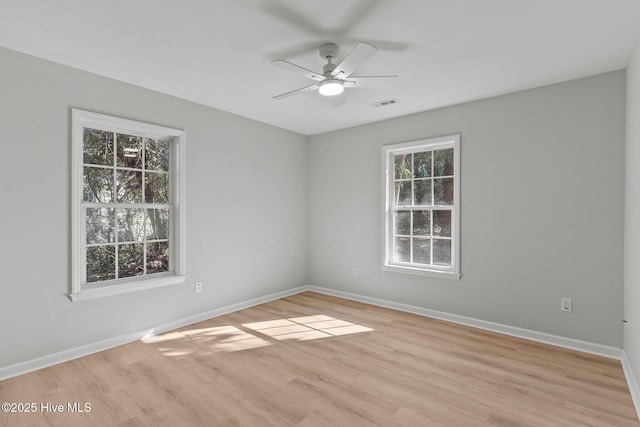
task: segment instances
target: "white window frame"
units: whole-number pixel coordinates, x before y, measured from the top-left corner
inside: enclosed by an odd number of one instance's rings
[[[72,254],[72,277],[70,299],[74,301],[110,296],[182,283],[186,280],[185,225],[185,152],[186,136],[184,131],[72,108],[72,127],[71,131],[72,147],[71,212]],[[86,220],[82,201],[83,191],[83,128],[93,128],[156,139],[171,139],[172,143],[170,154],[170,186],[172,217],[169,239],[171,272],[112,280],[86,285]]]
[[[382,199],[383,203],[382,226],[382,270],[457,280],[461,279],[460,259],[460,134],[386,145],[382,146]],[[452,248],[452,262],[451,267],[431,265],[427,267],[417,264],[393,261],[393,227],[394,195],[395,191],[394,184],[395,169],[394,156],[404,154],[408,154],[428,150],[442,149],[443,148],[454,148],[454,193],[451,234]],[[405,205],[399,208],[407,208]]]

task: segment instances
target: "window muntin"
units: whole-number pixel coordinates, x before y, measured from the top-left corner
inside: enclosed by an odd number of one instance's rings
[[[459,275],[459,139],[458,135],[447,137],[388,146],[383,147],[383,158],[385,177],[385,220],[383,268],[399,271],[434,273],[448,273]]]
[[[184,160],[184,135],[182,131],[73,109],[73,130],[74,176],[73,219],[74,265],[71,298],[76,299],[121,293],[184,281],[184,214],[184,194],[180,171]]]

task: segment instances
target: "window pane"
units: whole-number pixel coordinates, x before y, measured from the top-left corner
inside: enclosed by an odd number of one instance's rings
[[[143,254],[143,244],[125,244],[118,246],[118,278],[123,278],[141,275],[144,273]]]
[[[117,182],[117,202],[122,203],[138,203],[142,202],[142,172],[117,170],[116,174]]]
[[[394,234],[399,235],[410,235],[410,211],[396,211],[394,219]]]
[[[453,158],[454,158],[453,148],[447,149],[434,151],[434,176],[450,176],[454,175],[454,167]]]
[[[171,141],[167,140],[158,140],[145,138],[145,169],[151,170],[169,171],[169,153]]]
[[[148,172],[145,175],[145,203],[160,203],[165,204],[169,202],[168,174]]]
[[[147,240],[154,240],[169,239],[169,209],[148,209],[147,212],[146,230]]]
[[[411,205],[412,201],[411,192],[411,181],[404,181],[400,182],[396,182],[395,187],[395,195],[396,205],[401,206]]]
[[[431,264],[430,254],[431,252],[431,239],[424,239],[416,238],[413,242],[413,262],[423,264]]]
[[[141,169],[142,167],[142,139],[143,138],[124,134],[117,134],[117,158],[116,162],[117,166],[130,168]]]
[[[147,243],[147,274],[157,273],[169,271],[169,246],[168,242]]]
[[[413,235],[420,235],[424,236],[429,235],[430,227],[430,210],[421,210],[419,211],[413,211]]]
[[[433,210],[433,235],[436,236],[447,237],[451,237],[451,211],[447,210]]]
[[[433,179],[434,191],[434,205],[453,205],[453,193],[454,191],[453,178],[443,178],[441,179]]]
[[[414,153],[414,178],[420,178],[431,177],[431,159],[432,155],[431,151],[426,152]]]
[[[432,181],[429,179],[425,180],[417,180],[414,182],[415,192],[415,205],[432,205],[431,185]]]
[[[451,266],[451,240],[435,239],[433,241],[433,265]]]
[[[395,179],[407,179],[411,178],[412,174],[411,167],[411,154],[403,154],[394,156],[395,166]]]
[[[115,279],[115,246],[97,246],[95,247],[88,247],[86,251],[86,261],[87,283]]]
[[[88,164],[107,165],[113,165],[114,160],[113,155],[113,132],[104,131],[90,128],[83,128],[83,162]]]
[[[111,169],[88,167],[84,167],[83,186],[83,202],[92,202],[109,203],[113,201],[113,170]]]
[[[115,242],[115,209],[99,208],[86,208],[86,243],[90,244],[101,243],[111,243]]]
[[[410,262],[410,238],[406,237],[400,237],[398,238],[394,238],[394,261]]]
[[[137,209],[119,208],[117,211],[118,235],[118,239],[120,242],[143,241],[144,237],[144,209]]]

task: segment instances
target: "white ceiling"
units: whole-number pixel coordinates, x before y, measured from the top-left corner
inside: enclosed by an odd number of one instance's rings
[[[319,133],[624,68],[640,31],[640,0],[235,0],[0,0],[0,45],[12,49],[172,95],[308,135]],[[316,91],[281,100],[272,100],[275,95],[314,83],[310,80],[269,64],[273,59],[284,59],[320,72],[323,64],[316,47],[324,41],[339,44],[342,58],[359,40],[376,45],[380,51],[360,68],[356,74],[398,74],[398,78],[387,88],[345,90],[347,104],[334,108]],[[389,98],[398,98],[399,104],[378,108],[369,104]]]

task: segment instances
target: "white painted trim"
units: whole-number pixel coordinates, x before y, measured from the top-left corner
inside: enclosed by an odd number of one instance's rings
[[[433,270],[393,264],[389,264],[387,265],[382,265],[381,268],[384,271],[396,272],[424,276],[434,277],[453,280],[460,280],[463,274],[458,274],[453,272]]]
[[[525,339],[592,354],[620,360],[622,359],[622,349],[550,334],[482,320],[405,304],[321,287],[307,285],[306,289],[310,291],[360,302],[442,320]]]
[[[131,281],[121,285],[112,285],[100,286],[93,288],[84,289],[80,292],[70,294],[69,297],[73,302],[122,294],[172,285],[184,283],[187,277],[175,274],[157,277],[148,277]]]
[[[72,108],[71,113],[72,176],[71,181],[72,188],[71,207],[71,257],[72,261],[70,299],[75,302],[83,300],[127,293],[185,282],[186,274],[186,184],[185,161],[186,151],[186,131]],[[141,276],[129,279],[120,279],[88,285],[86,281],[86,265],[84,253],[86,236],[84,215],[81,214],[83,206],[81,198],[82,192],[83,160],[82,152],[84,127],[96,128],[116,132],[124,132],[150,138],[165,138],[170,137],[172,141],[170,177],[171,186],[172,224],[169,241],[172,254],[170,258],[170,274],[173,278]],[[147,204],[138,204],[141,208]],[[122,207],[127,204],[117,204]]]
[[[640,388],[637,383],[630,364],[625,351],[622,349],[622,355],[621,360],[622,366],[629,390],[635,407],[638,419],[640,420]]]
[[[386,144],[381,147],[382,161],[382,173],[381,198],[383,202],[382,209],[382,238],[381,242],[382,270],[396,272],[458,280],[462,278],[460,261],[461,251],[460,238],[461,198],[460,193],[461,159],[461,134],[444,136],[400,143]],[[423,267],[418,264],[393,262],[392,258],[393,238],[392,211],[398,207],[391,201],[395,192],[394,169],[394,156],[398,154],[408,154],[428,150],[436,150],[443,148],[454,148],[454,200],[452,209],[453,213],[451,231],[452,250],[450,267],[439,267],[434,265]],[[409,210],[418,209],[431,209],[436,206],[426,207],[416,206],[412,204],[400,208]]]
[[[197,314],[162,324],[153,328],[122,335],[93,343],[73,348],[0,368],[0,381],[75,359],[136,341],[142,338],[158,334],[233,312],[303,292],[307,290],[306,285],[270,294]]]

